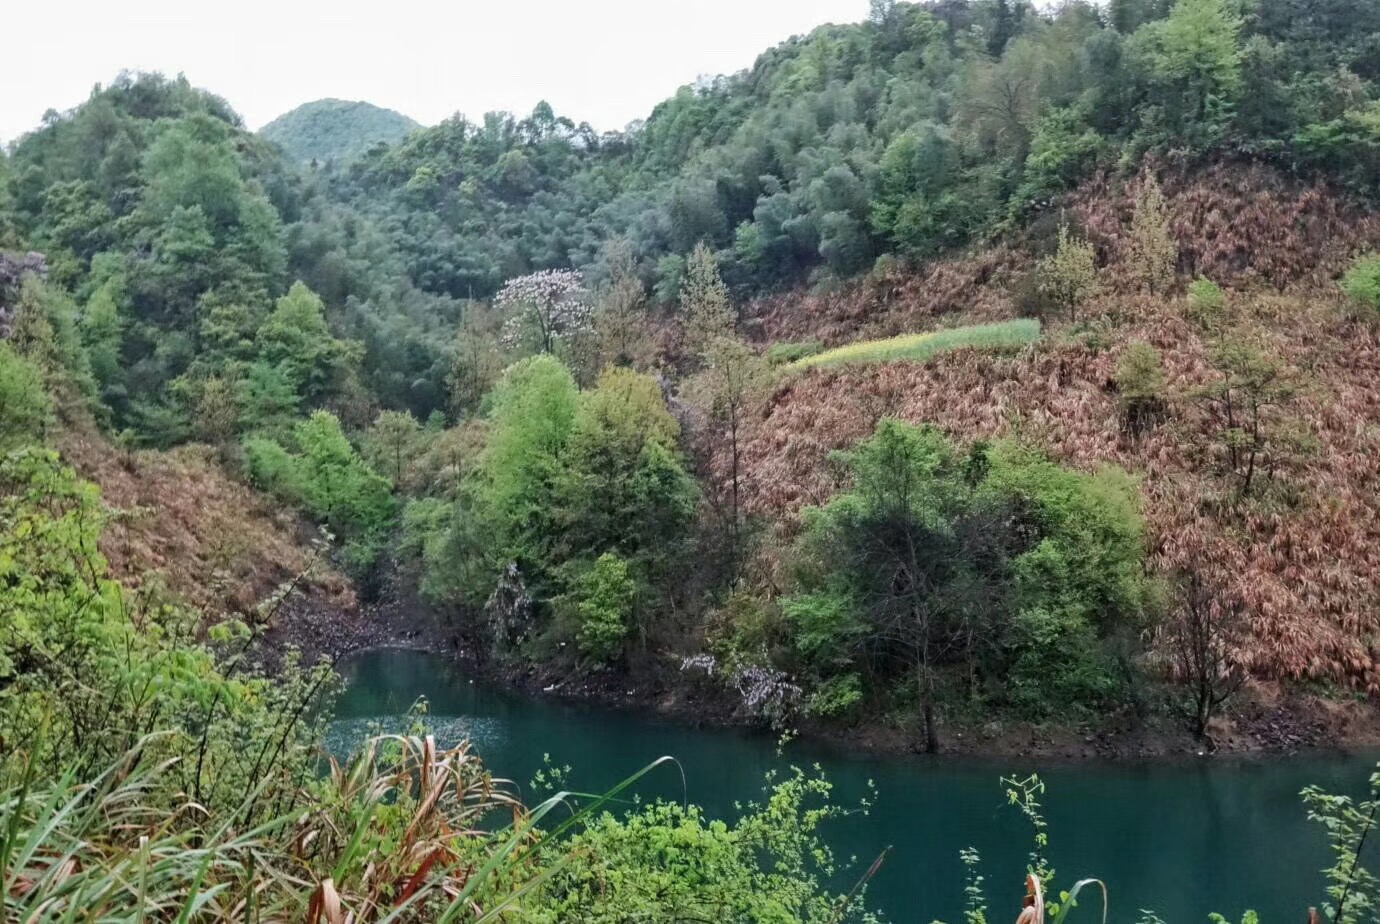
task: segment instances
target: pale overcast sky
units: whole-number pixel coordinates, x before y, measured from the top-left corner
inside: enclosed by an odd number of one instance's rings
[[[95,83],[108,83],[121,69],[185,73],[193,83],[225,97],[253,129],[301,103],[323,97],[367,100],[432,124],[458,110],[474,117],[494,108],[526,113],[544,98],[561,114],[603,130],[620,128],[697,76],[742,70],[765,48],[823,23],[859,21],[867,16],[868,0],[537,0],[497,2],[422,0],[244,0],[217,2],[202,0],[45,0],[5,4],[5,47],[0,56],[0,138],[7,142],[36,127],[47,108],[66,109],[83,101]]]

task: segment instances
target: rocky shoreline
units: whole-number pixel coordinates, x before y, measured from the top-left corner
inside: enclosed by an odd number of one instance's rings
[[[644,662],[639,671],[582,671],[549,664],[503,663],[486,656],[485,647],[448,627],[443,615],[416,598],[406,580],[394,575],[388,579],[378,599],[347,612],[303,596],[287,602],[264,637],[264,646],[275,651],[297,648],[308,662],[324,657],[333,661],[370,648],[395,647],[435,652],[451,657],[479,679],[530,695],[610,709],[652,714],[690,728],[711,727],[770,730],[759,720],[743,715],[737,699],[721,686],[681,672],[670,657]],[[1119,713],[1102,726],[1019,723],[1008,719],[985,720],[980,723],[948,723],[941,728],[941,754],[973,757],[1036,759],[1046,761],[1131,760],[1223,756],[1266,756],[1380,746],[1380,711],[1366,702],[1331,700],[1256,684],[1227,715],[1214,721],[1209,742],[1196,739],[1169,715]],[[803,719],[794,723],[793,732],[837,747],[887,755],[917,754],[915,731],[882,721],[863,721],[848,725]]]

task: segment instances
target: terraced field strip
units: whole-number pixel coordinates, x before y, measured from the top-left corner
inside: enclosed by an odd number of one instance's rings
[[[891,338],[858,342],[803,358],[789,365],[788,369],[799,370],[815,366],[831,366],[853,363],[876,363],[903,360],[922,361],[938,353],[965,347],[996,350],[1017,348],[1035,341],[1040,335],[1040,322],[1033,319],[1018,319],[1009,321],[902,335]]]

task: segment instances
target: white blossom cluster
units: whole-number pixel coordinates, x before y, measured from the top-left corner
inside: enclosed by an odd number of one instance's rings
[[[683,657],[680,669],[683,672],[690,670],[699,670],[712,677],[717,667],[717,659],[711,654],[704,653],[696,655]]]
[[[768,720],[774,727],[781,727],[797,709],[803,694],[802,688],[791,682],[787,673],[768,667],[754,665],[737,668],[728,679],[741,698],[744,709],[751,715]],[[718,662],[712,654],[703,653],[682,658],[681,671],[696,670],[712,677],[719,668]]]
[[[545,270],[508,280],[495,298],[494,304],[502,310],[514,312],[505,323],[502,338],[503,344],[509,348],[518,344],[529,325],[535,325],[545,348],[550,348],[551,340],[586,331],[591,328],[594,312],[581,272],[573,270]]]
[[[775,728],[781,726],[797,708],[803,693],[801,687],[789,681],[789,676],[781,671],[761,666],[750,666],[736,671],[731,681],[742,697],[745,708],[752,714],[769,720]]]

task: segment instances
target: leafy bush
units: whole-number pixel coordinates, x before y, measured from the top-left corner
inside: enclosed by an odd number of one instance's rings
[[[1115,376],[1125,426],[1133,435],[1140,435],[1153,426],[1165,409],[1166,377],[1159,352],[1144,341],[1129,344],[1118,361]]]
[[[1068,313],[1070,319],[1076,319],[1078,307],[1098,293],[1099,288],[1094,249],[1090,242],[1071,236],[1067,225],[1061,225],[1059,232],[1058,244],[1055,253],[1041,260],[1037,267],[1038,282],[1041,293],[1059,309]]]
[[[254,436],[245,439],[242,446],[244,453],[246,473],[253,485],[289,500],[299,500],[304,489],[300,482],[300,473],[294,457],[277,441],[266,437]]]
[[[857,673],[848,673],[826,679],[810,696],[806,703],[806,709],[810,714],[826,718],[841,717],[853,712],[863,698],[862,680]]]
[[[804,342],[784,342],[772,344],[768,349],[765,355],[768,364],[772,366],[788,365],[808,357],[824,352],[824,345],[816,341],[806,341]]]
[[[935,430],[886,419],[871,438],[840,457],[852,470],[853,486],[821,508],[806,511],[794,592],[781,605],[793,624],[798,652],[822,680],[859,672],[882,691],[900,677],[918,691],[928,736],[932,735],[940,672],[953,666],[955,675],[970,683],[969,696],[981,696],[987,682],[996,705],[1008,705],[1034,717],[1107,705],[1117,690],[1106,669],[1106,640],[1141,627],[1155,600],[1143,572],[1144,546],[1136,483],[1114,468],[1091,475],[1069,470],[1012,443],[976,444],[963,452]]]
[[[293,436],[296,452],[290,452],[274,440],[253,436],[244,442],[247,470],[253,484],[296,502],[329,527],[345,542],[344,553],[346,564],[356,576],[366,576],[382,554],[386,538],[393,525],[395,506],[390,483],[368,466],[345,437],[337,418],[328,412],[318,411],[294,427]]]
[[[256,349],[261,360],[281,370],[296,392],[309,400],[319,398],[339,386],[339,381],[360,358],[362,353],[361,345],[339,340],[333,337],[325,316],[325,307],[320,297],[299,280],[281,297],[256,334]]]
[[[17,354],[10,344],[0,341],[0,452],[41,441],[53,413],[52,401],[44,387],[42,373],[35,365]]]
[[[441,588],[433,583],[447,572],[447,535],[454,509],[453,505],[440,498],[428,497],[410,500],[402,509],[398,549],[399,560],[414,562],[420,567],[420,590],[425,598],[431,600],[443,600],[445,595]]]
[[[226,671],[211,649],[199,642],[200,616],[159,597],[153,581],[135,593],[111,579],[98,545],[106,518],[97,489],[60,464],[53,453],[29,449],[0,458],[0,738],[7,743],[0,755],[0,785],[29,769],[51,779],[55,767],[71,767],[79,779],[91,779],[156,726],[163,732],[147,742],[144,754],[151,762],[172,761],[151,801],[194,799],[204,805],[239,803],[260,785],[270,801],[297,787],[292,775],[305,771],[315,760],[309,751],[320,732],[315,719],[302,719],[330,686],[331,672],[303,673],[289,657],[272,681],[243,669]],[[244,648],[243,627],[228,623],[210,630],[214,643]]]
[[[638,588],[626,561],[611,553],[605,553],[577,577],[571,594],[578,623],[577,637],[581,653],[596,663],[603,664],[615,660],[631,628],[631,621]]]
[[[766,599],[749,588],[740,586],[728,594],[722,605],[711,611],[706,618],[707,647],[716,661],[729,673],[745,665],[770,663],[774,654],[790,647],[789,628],[775,599]]]
[[[1199,277],[1188,286],[1188,303],[1191,316],[1198,324],[1206,329],[1213,329],[1221,320],[1226,308],[1226,296],[1222,289],[1213,281],[1204,277]]]
[[[553,548],[562,531],[560,522],[561,494],[565,483],[562,456],[566,449],[579,405],[579,391],[570,373],[554,356],[542,355],[521,361],[509,368],[493,393],[490,430],[480,463],[484,477],[480,489],[483,501],[492,511],[499,533],[490,538],[501,561],[494,561],[497,569],[508,561],[517,561],[530,578],[555,561]]]
[[[1006,682],[1010,702],[1018,711],[1035,718],[1061,714],[1069,706],[1076,708],[1111,702],[1117,690],[1112,659],[1099,645],[1095,626],[1078,610],[1048,610],[1041,606],[1019,611],[1013,620],[1010,644],[1012,659]]]
[[[1173,282],[1178,258],[1178,247],[1170,225],[1167,205],[1158,182],[1152,175],[1146,178],[1137,194],[1131,230],[1130,258],[1133,271],[1142,284],[1152,293],[1161,293]]]
[[[1341,288],[1352,300],[1376,313],[1380,313],[1380,255],[1367,254],[1358,257],[1341,281]]]
[[[848,667],[852,662],[852,652],[867,632],[866,624],[859,618],[861,610],[850,588],[841,583],[834,586],[823,586],[809,592],[792,594],[782,599],[781,609],[791,623],[795,646],[808,663],[825,674]]]
[[[820,825],[845,814],[839,806],[830,802],[830,783],[796,772],[770,789],[764,803],[746,805],[744,815],[732,823],[708,819],[698,807],[659,802],[621,818],[606,813],[594,819],[571,840],[566,860],[525,919],[540,924],[570,921],[738,921],[827,924],[869,920],[857,896],[829,895],[826,886],[840,872],[831,851],[818,834]]]
[[[797,370],[818,366],[830,366],[852,363],[876,363],[902,360],[923,361],[939,353],[962,348],[998,350],[1019,348],[1035,341],[1040,335],[1040,323],[1032,318],[905,335],[881,340],[863,341],[811,355],[793,362],[789,368]]]
[[[1084,124],[1081,115],[1070,107],[1051,110],[1036,124],[1025,165],[1026,174],[1013,204],[1032,205],[1062,192],[1088,173],[1106,143],[1104,139]]]

